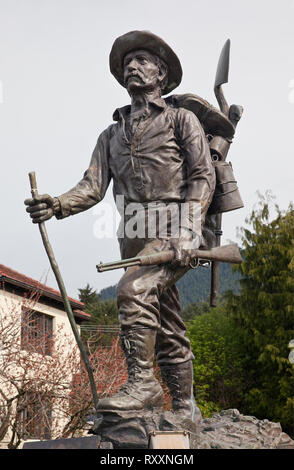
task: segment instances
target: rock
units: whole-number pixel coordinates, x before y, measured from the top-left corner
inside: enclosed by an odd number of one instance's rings
[[[178,431],[185,430],[198,436],[202,428],[202,422],[196,424],[192,421],[188,419],[183,420],[181,414],[169,411],[164,411],[160,416],[159,426],[159,430],[164,431]]]
[[[212,418],[203,420],[203,427],[201,432],[199,438],[195,440],[194,445],[199,449],[203,448],[240,449],[294,449],[294,441],[288,435],[283,432],[280,424],[272,422],[268,420],[258,420],[256,417],[241,415],[238,410],[232,409],[220,411],[213,415]]]
[[[131,412],[124,411],[118,412],[103,412],[97,416],[92,433],[101,436],[101,448],[122,448],[133,449],[138,448],[147,449],[149,444],[149,437],[152,431],[174,431],[185,430],[190,432],[190,449],[294,449],[294,442],[288,435],[283,432],[279,423],[275,423],[268,420],[259,420],[252,416],[245,416],[235,409],[228,409],[215,414],[210,418],[204,419],[201,426],[195,424],[189,420],[183,421],[180,415],[169,411],[161,412],[157,411]]]

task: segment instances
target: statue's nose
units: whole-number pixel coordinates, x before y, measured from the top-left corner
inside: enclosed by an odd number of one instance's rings
[[[136,60],[132,59],[134,60],[132,60],[129,62],[127,67],[129,71],[132,71],[137,69],[137,65],[138,65]]]

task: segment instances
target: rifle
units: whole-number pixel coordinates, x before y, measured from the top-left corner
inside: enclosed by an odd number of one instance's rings
[[[191,268],[195,268],[200,264],[204,265],[208,262],[223,262],[239,264],[243,261],[242,260],[239,249],[237,244],[232,244],[219,247],[216,247],[209,250],[193,250],[193,260],[190,265]],[[103,272],[116,269],[127,268],[133,266],[145,266],[165,264],[171,262],[174,258],[174,250],[168,250],[162,252],[154,253],[137,257],[106,263],[99,262],[101,263],[96,266],[98,272]]]

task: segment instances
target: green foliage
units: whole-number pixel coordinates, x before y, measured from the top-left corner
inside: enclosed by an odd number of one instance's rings
[[[107,346],[111,344],[113,339],[118,333],[114,327],[116,327],[118,323],[118,310],[116,300],[110,299],[102,301],[100,295],[88,285],[83,289],[79,289],[80,294],[79,295],[80,300],[85,303],[85,311],[91,315],[90,325],[88,321],[82,323],[81,329],[83,342],[89,344],[90,341],[92,345],[95,343]]]
[[[194,364],[195,391],[196,401],[202,412],[203,416],[209,416],[213,413],[221,409],[232,408],[238,408],[242,400],[242,393],[243,385],[242,381],[243,361],[239,346],[239,338],[241,333],[237,327],[233,324],[232,318],[228,315],[224,306],[220,306],[214,309],[210,309],[206,303],[202,305],[203,312],[199,315],[199,306],[195,305],[195,312],[194,319],[188,323],[188,328],[187,333],[190,340],[193,353],[195,357]],[[194,310],[191,305],[190,313]]]
[[[95,291],[88,285],[83,289],[79,289],[80,294],[79,295],[80,300],[85,303],[85,311],[91,315],[91,323],[98,325],[108,325],[117,324],[118,320],[118,311],[116,301],[113,299],[104,300],[102,301],[99,294]]]
[[[293,433],[293,414],[294,410],[293,389],[294,382],[293,367],[288,360],[288,343],[294,336],[293,324],[294,302],[294,212],[291,204],[286,213],[282,213],[276,205],[276,217],[270,222],[270,208],[268,199],[260,198],[259,209],[253,211],[247,222],[252,225],[252,231],[244,228],[241,232],[245,250],[243,263],[235,269],[242,275],[240,294],[227,293],[227,308],[231,313],[236,325],[242,328],[242,334],[240,340],[240,347],[246,360],[245,365],[247,377],[247,384],[244,397],[244,409],[249,413],[261,418],[265,418],[275,421],[279,421],[287,432]]]
[[[208,302],[207,301],[198,303],[192,303],[187,305],[183,310],[182,314],[182,318],[184,322],[189,322],[193,320],[195,316],[201,315],[210,311],[210,307]]]
[[[196,398],[205,417],[220,409],[237,407],[242,413],[253,415],[261,419],[267,419],[280,422],[285,432],[293,435],[294,400],[293,395],[294,378],[293,373],[294,368],[288,359],[288,343],[294,336],[293,324],[294,316],[294,213],[292,204],[283,214],[276,205],[274,218],[270,219],[270,199],[261,197],[258,206],[246,221],[252,228],[241,228],[241,237],[244,248],[244,260],[242,264],[234,268],[240,279],[240,292],[228,291],[223,298],[223,304],[215,309],[209,309],[208,303],[191,304],[184,309],[183,315],[188,327],[188,333],[195,358],[194,365]]]
[[[90,305],[91,305],[96,303],[99,299],[100,298],[100,294],[98,294],[91,288],[89,284],[88,283],[84,289],[78,289],[79,291],[79,297],[80,301],[84,303],[87,309]]]

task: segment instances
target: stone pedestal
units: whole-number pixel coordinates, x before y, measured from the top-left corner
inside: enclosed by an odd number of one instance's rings
[[[138,448],[147,449],[149,444],[149,438],[152,431],[188,431],[190,438],[190,449],[294,449],[294,442],[288,435],[283,432],[279,423],[274,423],[267,420],[260,420],[251,416],[245,416],[235,409],[228,409],[215,414],[210,418],[204,419],[201,426],[197,426],[189,420],[183,421],[181,417],[172,412],[156,412],[149,411],[137,413],[133,412],[102,413],[97,418],[94,428],[93,433],[101,438],[101,447],[108,446],[115,448],[124,448],[133,449]]]
[[[242,415],[237,409],[228,409],[215,414],[211,418],[203,419],[203,428],[196,448],[203,449],[294,449],[294,442],[282,429],[280,423],[272,422],[266,419],[260,420],[253,416]]]
[[[122,448],[133,449],[147,449],[149,445],[150,434],[154,431],[188,431],[193,442],[200,434],[200,429],[191,420],[183,420],[180,415],[172,412],[160,412],[151,410],[138,412],[130,411],[102,412],[96,417],[94,427],[92,432],[101,437],[101,443],[107,442],[112,444],[113,448],[124,449]]]
[[[273,423],[266,419],[260,420],[252,416],[244,416],[235,409],[228,409],[215,414],[210,418],[204,419],[201,428],[188,420],[184,421],[177,414],[170,412],[147,411],[143,412],[118,412],[114,413],[106,412],[97,416],[91,437],[86,437],[24,443],[23,448],[32,449],[131,449],[148,449],[150,434],[154,431],[188,431],[190,438],[190,449],[294,449],[294,442],[282,429],[279,423]]]

